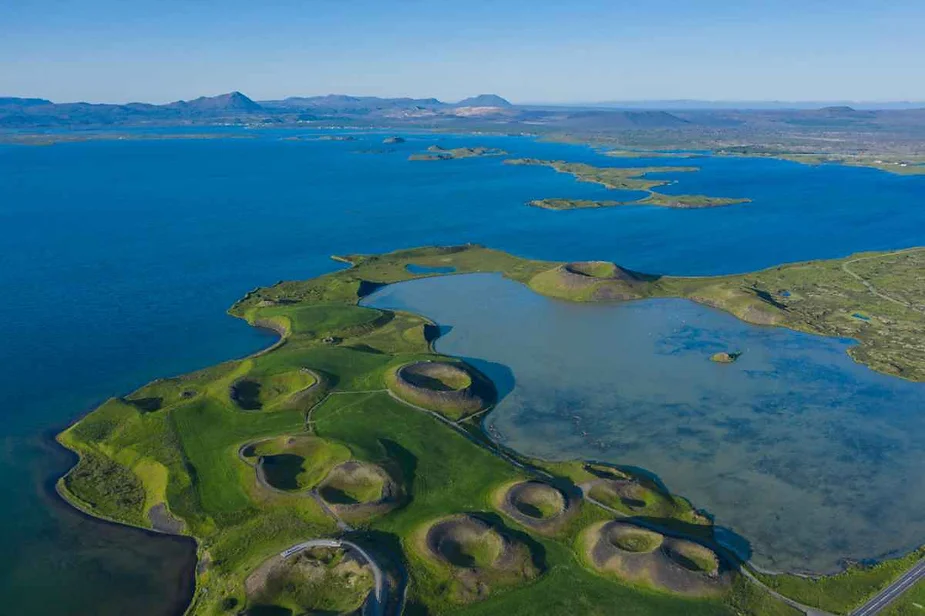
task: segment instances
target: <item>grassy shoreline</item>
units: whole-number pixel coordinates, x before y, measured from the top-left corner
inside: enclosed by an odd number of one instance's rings
[[[646,197],[634,201],[594,200],[559,198],[538,199],[527,202],[530,206],[559,211],[565,210],[637,205],[646,205],[682,209],[694,209],[726,206],[751,202],[746,198],[715,197],[704,195],[670,195],[655,191],[656,188],[672,184],[673,180],[649,178],[650,174],[686,173],[698,171],[698,167],[682,166],[627,168],[615,167],[598,167],[584,163],[573,163],[559,160],[551,161],[528,158],[505,159],[504,164],[523,166],[544,166],[549,167],[560,173],[566,173],[575,177],[578,181],[599,184],[609,189],[616,190],[641,191],[647,193]]]
[[[793,264],[745,275],[704,278],[675,278],[639,274],[602,261],[573,264],[529,260],[474,245],[445,248],[421,248],[380,255],[349,255],[338,259],[352,266],[310,280],[285,282],[251,291],[228,311],[254,325],[273,323],[282,338],[264,351],[183,376],[155,381],[124,397],[111,399],[59,435],[59,442],[82,458],[98,456],[108,460],[70,495],[80,504],[88,494],[104,501],[88,513],[144,527],[152,504],[165,506],[198,542],[201,566],[190,614],[223,614],[222,602],[247,605],[242,579],[270,556],[303,539],[335,535],[335,524],[311,497],[262,489],[252,466],[238,456],[242,444],[287,435],[307,435],[345,445],[358,463],[379,465],[413,498],[394,510],[373,512],[350,522],[396,547],[408,560],[411,602],[436,614],[464,608],[473,613],[526,612],[538,599],[525,590],[531,587],[558,607],[548,613],[575,614],[576,604],[562,599],[572,586],[588,588],[589,605],[581,605],[582,614],[601,610],[618,596],[637,605],[642,614],[731,613],[790,614],[761,590],[733,591],[726,599],[706,603],[661,592],[643,591],[576,565],[573,542],[583,527],[611,517],[585,502],[574,520],[550,538],[506,518],[493,524],[546,554],[537,579],[507,586],[508,575],[486,573],[479,580],[488,590],[475,596],[453,590],[454,584],[467,583],[456,571],[433,567],[415,553],[413,534],[429,521],[459,514],[500,515],[493,497],[499,486],[532,478],[531,465],[565,486],[588,480],[586,462],[550,463],[497,454],[478,422],[446,410],[442,422],[385,394],[389,371],[416,361],[460,361],[434,353],[432,323],[422,316],[357,307],[361,297],[385,284],[442,274],[408,272],[407,265],[454,268],[454,273],[499,272],[541,294],[579,302],[650,297],[684,297],[723,309],[747,321],[841,336],[842,316],[819,310],[837,286],[874,319],[889,308],[888,329],[860,340],[866,359],[877,365],[879,346],[903,334],[903,307],[882,299],[841,269],[852,262],[855,274],[869,277],[887,294],[900,284],[882,273],[879,261],[888,262],[887,270],[919,271],[925,250],[863,256],[863,268],[851,259]],[[686,528],[696,510],[682,498],[670,495],[653,496],[661,526]],[[352,395],[299,398],[305,369],[321,376],[332,392]],[[245,379],[255,384],[259,412],[242,408],[233,386]],[[114,492],[110,480],[131,474],[140,487]],[[925,380],[925,370],[903,352],[906,374]],[[699,523],[699,541],[712,542],[712,526]],[[880,580],[854,582],[870,595]],[[910,303],[919,297],[902,285]]]

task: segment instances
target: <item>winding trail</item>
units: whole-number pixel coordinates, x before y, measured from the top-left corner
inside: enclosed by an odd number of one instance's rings
[[[884,254],[880,254],[856,258],[842,263],[841,268],[844,272],[858,281],[871,293],[883,299],[904,307],[921,313],[925,311],[909,303],[881,292],[869,281],[853,271],[848,266],[851,264],[869,260],[876,260],[891,256],[924,250],[923,248],[910,248],[896,251]]]

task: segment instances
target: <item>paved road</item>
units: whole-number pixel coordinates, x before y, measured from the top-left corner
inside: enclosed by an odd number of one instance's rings
[[[872,616],[879,613],[909,589],[917,582],[925,577],[925,560],[924,558],[863,606],[852,612],[852,616]]]
[[[364,549],[352,542],[339,539],[317,539],[304,542],[291,547],[279,554],[284,560],[304,550],[317,547],[336,548],[346,548],[359,554],[367,563],[373,573],[374,579],[374,591],[364,607],[363,615],[376,616],[383,616],[385,608],[386,588],[385,576],[379,566]]]

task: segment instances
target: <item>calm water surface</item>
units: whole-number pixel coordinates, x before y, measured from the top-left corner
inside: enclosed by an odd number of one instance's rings
[[[750,543],[756,564],[777,569],[835,570],[843,558],[865,559],[917,547],[925,536],[925,478],[920,471],[925,454],[925,386],[872,372],[847,357],[848,341],[747,324],[730,315],[681,299],[656,299],[619,304],[589,305],[550,300],[496,274],[476,274],[417,280],[386,287],[363,301],[367,305],[422,313],[451,329],[435,346],[441,352],[469,358],[510,391],[486,420],[491,432],[517,451],[548,458],[588,458],[646,468]],[[742,350],[743,354],[735,364],[723,365],[708,361],[713,352]]]
[[[0,484],[8,499],[0,515],[0,598],[16,615],[47,614],[50,606],[67,614],[173,614],[188,592],[175,581],[190,574],[192,551],[185,544],[106,526],[57,505],[48,487],[69,466],[69,459],[49,444],[48,436],[111,395],[124,393],[153,378],[180,373],[254,351],[270,342],[266,335],[224,315],[225,308],[249,289],[285,278],[305,278],[335,269],[329,254],[382,251],[418,245],[479,242],[529,257],[566,260],[609,259],[640,270],[679,274],[712,274],[745,271],[786,261],[839,256],[855,251],[925,245],[925,193],[925,178],[898,177],[872,170],[832,167],[814,168],[773,160],[700,159],[635,161],[603,157],[592,149],[510,137],[405,135],[407,143],[385,147],[382,134],[361,135],[349,142],[282,140],[308,131],[255,131],[215,129],[230,139],[81,142],[44,147],[0,146],[0,387],[3,391]],[[755,202],[741,207],[679,211],[644,206],[556,213],[523,206],[525,201],[542,197],[625,198],[546,168],[504,166],[498,158],[410,163],[406,156],[434,144],[499,146],[514,155],[622,166],[688,164],[703,166],[701,172],[681,175],[665,192],[751,197]]]

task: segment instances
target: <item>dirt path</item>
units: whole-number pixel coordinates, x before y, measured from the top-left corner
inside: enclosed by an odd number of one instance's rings
[[[852,264],[868,260],[874,260],[905,253],[920,251],[925,249],[921,248],[911,248],[888,253],[856,258],[845,262],[841,265],[841,269],[847,274],[860,282],[871,293],[881,298],[907,308],[921,313],[923,310],[897,298],[888,295],[878,290],[874,285],[864,278],[847,267]]]

